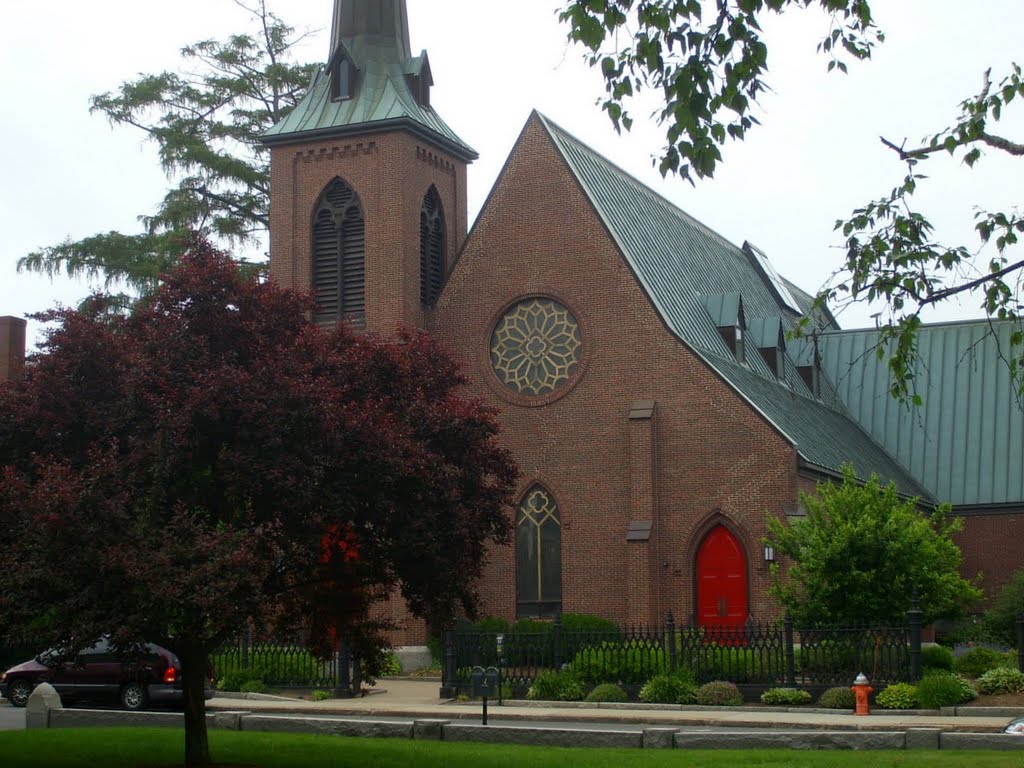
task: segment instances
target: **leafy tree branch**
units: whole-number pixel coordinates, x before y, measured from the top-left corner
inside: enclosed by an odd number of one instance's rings
[[[970,169],[984,156],[983,147],[1009,157],[1007,163],[1024,154],[1024,145],[992,134],[988,128],[1016,98],[1024,99],[1024,86],[1019,65],[1013,65],[1011,73],[993,90],[987,71],[980,94],[961,103],[957,123],[925,140],[924,146],[908,149],[882,137],[883,144],[894,151],[907,166],[906,178],[889,195],[855,210],[849,219],[837,221],[835,227],[845,237],[846,255],[843,265],[818,297],[818,303],[839,306],[857,301],[883,302],[887,315],[881,326],[879,356],[888,355],[892,396],[919,404],[920,400],[913,386],[918,360],[916,334],[924,310],[958,296],[973,295],[989,319],[1016,323],[1005,358],[1019,398],[1024,394],[1024,379],[1021,375],[1024,338],[1020,324],[1024,307],[1020,286],[1024,258],[1010,258],[1019,252],[1019,239],[1024,230],[1024,218],[1016,211],[975,211],[977,243],[948,245],[933,239],[934,227],[930,220],[913,206],[913,196],[928,179],[919,166],[942,152],[960,159]]]
[[[688,180],[711,177],[722,158],[721,148],[729,140],[741,140],[758,121],[749,111],[766,87],[768,48],[762,38],[761,21],[767,14],[779,14],[790,8],[820,7],[832,17],[830,31],[818,48],[830,58],[828,69],[846,70],[845,58],[869,59],[873,46],[885,38],[874,23],[867,0],[716,0],[713,14],[704,18],[710,4],[697,0],[575,0],[566,5],[559,18],[570,26],[569,38],[586,48],[589,63],[600,70],[608,94],[601,105],[617,129],[630,129],[633,120],[628,108],[632,99],[643,90],[659,91],[665,105],[654,116],[665,128],[667,141],[657,165],[662,174],[674,173]]]
[[[195,229],[226,243],[241,245],[257,243],[268,228],[269,154],[259,141],[262,134],[298,104],[317,66],[293,62],[292,50],[307,34],[298,34],[269,10],[265,0],[249,2],[235,1],[248,14],[253,31],[218,40],[203,40],[182,48],[183,71],[146,75],[92,98],[91,112],[105,115],[112,126],[127,126],[143,131],[156,146],[160,165],[173,184],[154,212],[139,217],[145,231],[137,234],[107,232],[42,248],[20,259],[17,270],[75,277],[102,277],[107,288],[116,283],[136,293],[152,292],[157,276],[178,260],[190,232]]]

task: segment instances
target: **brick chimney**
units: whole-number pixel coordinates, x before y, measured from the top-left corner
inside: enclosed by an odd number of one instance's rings
[[[10,316],[2,316],[0,320],[0,382],[16,378],[22,372],[25,356],[26,334],[27,322],[23,319]]]

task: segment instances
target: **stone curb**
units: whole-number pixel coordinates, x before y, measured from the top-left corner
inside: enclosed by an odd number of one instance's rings
[[[443,719],[418,719],[411,722],[261,714],[237,710],[207,713],[209,727],[238,731],[299,733],[377,738],[395,738],[570,747],[711,749],[878,749],[897,750],[920,749],[968,749],[1024,751],[1024,738],[992,733],[954,733],[934,728],[912,727],[894,730],[768,729],[738,730],[736,725],[701,731],[682,729],[678,726],[642,727],[602,730],[516,726],[487,726]],[[67,728],[119,726],[182,727],[184,720],[182,713],[70,709],[54,708],[38,727]]]

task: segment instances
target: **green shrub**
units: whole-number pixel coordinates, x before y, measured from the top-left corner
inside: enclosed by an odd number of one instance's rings
[[[239,648],[224,649],[211,655],[211,662],[215,671],[215,678],[220,679],[233,672],[257,670],[267,684],[271,686],[308,686],[321,684],[327,676],[326,664],[317,660],[313,655],[299,646],[256,644],[248,654],[247,667],[243,670],[241,665],[242,655]]]
[[[696,692],[696,703],[701,705],[716,706],[738,706],[743,704],[743,697],[734,683],[723,681],[712,681],[699,687]]]
[[[431,656],[432,666],[440,666],[443,661],[443,642],[441,637],[434,635],[429,635],[426,644]]]
[[[597,686],[586,696],[585,701],[590,702],[625,702],[629,700],[627,693],[618,685],[611,683],[606,683]]]
[[[665,672],[667,668],[664,650],[660,646],[642,641],[632,641],[625,643],[609,641],[603,641],[596,647],[580,649],[573,658],[569,666],[585,683],[594,684],[609,682],[624,684],[640,684],[654,676]]]
[[[480,632],[487,633],[509,633],[509,625],[508,621],[502,618],[494,617],[486,617],[479,620],[473,625],[473,629]]]
[[[766,666],[769,660],[762,654],[746,648],[726,647],[708,645],[701,649],[690,659],[699,680],[704,681],[716,680],[725,678],[742,681],[759,676],[763,672],[767,671]],[[777,662],[783,664],[781,658]]]
[[[602,633],[617,638],[621,638],[621,632],[617,624],[612,621],[599,616],[588,614],[581,614],[567,613],[562,615],[562,625],[564,630],[571,631]]]
[[[696,702],[696,693],[697,687],[688,671],[680,673],[656,675],[647,681],[640,690],[639,696],[641,701],[649,703],[678,704],[692,704]]]
[[[332,694],[330,692],[323,690],[314,690],[311,694],[312,700],[316,702],[327,700],[332,698]]]
[[[781,705],[800,705],[808,703],[813,699],[809,692],[792,688],[774,688],[766,691],[761,695],[760,699],[763,704],[776,706]]]
[[[968,677],[979,678],[987,672],[995,668],[1010,666],[1014,663],[1013,652],[1007,653],[987,648],[974,648],[955,660],[955,671]]]
[[[243,693],[265,693],[269,690],[267,685],[261,680],[255,679],[257,680],[250,680],[242,683],[239,690]]]
[[[926,646],[921,649],[921,662],[922,670],[936,669],[940,670],[953,671],[954,667],[954,658],[951,650],[945,647],[944,646]]]
[[[920,706],[927,709],[935,709],[947,706],[954,706],[968,702],[976,698],[977,694],[972,685],[960,675],[946,670],[932,670],[924,675],[917,685],[917,698]]]
[[[855,693],[848,687],[832,687],[823,692],[818,701],[818,705],[823,708],[849,710],[853,710],[856,704]]]
[[[257,681],[264,683],[264,671],[256,668],[251,668],[243,670],[231,670],[221,675],[217,680],[217,688],[222,691],[237,692],[242,690],[242,686],[250,682]]]
[[[392,651],[387,651],[384,655],[378,675],[384,677],[401,675],[403,669],[400,661],[397,655]]]
[[[1015,626],[1017,616],[1024,611],[1024,568],[1015,572],[1010,579],[1001,589],[984,615],[983,624],[989,635],[999,642],[1011,646],[1016,644],[1016,631]]]
[[[978,679],[978,688],[982,693],[989,694],[1020,693],[1024,691],[1024,672],[1010,667],[998,667],[987,672]]]
[[[885,688],[876,698],[877,705],[882,708],[894,710],[905,710],[917,708],[918,704],[916,687],[908,683],[896,683]]]
[[[539,634],[544,635],[553,633],[554,627],[553,622],[534,619],[519,619],[509,628],[509,632],[513,634]]]
[[[570,670],[549,670],[541,673],[536,677],[527,694],[527,698],[531,700],[572,701],[582,700],[584,696],[583,686],[578,676]]]

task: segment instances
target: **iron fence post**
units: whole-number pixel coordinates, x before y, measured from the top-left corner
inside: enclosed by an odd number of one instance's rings
[[[350,672],[350,653],[348,645],[344,639],[339,641],[336,653],[336,675],[334,693],[335,698],[349,698],[352,696]]]
[[[442,632],[442,679],[441,698],[454,698],[457,694],[457,674],[456,641],[455,630],[447,629]]]
[[[910,683],[917,683],[921,677],[922,616],[922,612],[920,608],[918,593],[915,587],[912,594],[911,606],[907,613],[909,628],[910,652]]]
[[[554,627],[554,667],[556,670],[562,668],[562,629],[561,614],[559,613],[555,616]]]
[[[244,670],[249,668],[249,650],[251,639],[251,628],[247,625],[243,631],[241,637],[241,652],[240,667]]]
[[[674,673],[677,667],[676,648],[675,638],[676,632],[676,628],[673,614],[669,612],[666,620],[665,629],[665,641],[670,673]]]
[[[1018,656],[1018,666],[1020,671],[1024,673],[1024,612],[1017,615],[1016,624],[1016,632]]]
[[[786,685],[791,687],[795,686],[795,659],[794,636],[794,621],[792,615],[787,612],[784,618],[785,665],[785,671]]]

